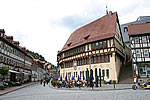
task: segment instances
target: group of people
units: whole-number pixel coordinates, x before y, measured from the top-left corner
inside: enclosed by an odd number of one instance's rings
[[[84,86],[84,82],[80,81],[76,81],[74,80],[72,81],[62,81],[62,87],[66,87],[66,86],[70,88],[71,87],[77,86],[78,87]]]
[[[47,84],[47,86],[50,81],[50,79],[43,79],[45,80],[41,79],[40,83],[42,86],[42,83],[45,88],[45,84]]]

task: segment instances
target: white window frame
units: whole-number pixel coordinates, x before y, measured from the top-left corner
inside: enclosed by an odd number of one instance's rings
[[[149,57],[149,54],[148,49],[144,49],[143,51],[144,53],[144,57]]]
[[[141,54],[140,49],[136,49],[136,57],[141,57]]]
[[[142,43],[146,43],[147,41],[146,36],[142,36]]]
[[[135,43],[139,43],[139,37],[135,37],[135,39],[134,37]]]

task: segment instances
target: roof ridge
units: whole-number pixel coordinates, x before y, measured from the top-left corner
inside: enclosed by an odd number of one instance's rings
[[[65,44],[62,50],[61,51],[67,50],[72,48],[76,46],[75,45],[77,46],[82,45],[82,41],[83,42],[87,43],[85,41],[89,42],[96,38],[103,39],[107,38],[113,35],[115,35],[111,33],[115,33],[115,28],[117,20],[117,12],[113,12],[113,14],[110,10],[110,13],[99,18],[81,27],[77,29],[73,32],[72,33]],[[90,35],[90,37],[86,40],[84,40],[84,37],[88,35],[89,33]],[[66,45],[69,43],[71,42],[73,43],[69,46]]]

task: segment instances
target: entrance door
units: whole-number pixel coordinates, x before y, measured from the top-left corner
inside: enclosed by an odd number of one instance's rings
[[[16,80],[16,73],[10,73],[10,81],[11,81],[15,82]]]

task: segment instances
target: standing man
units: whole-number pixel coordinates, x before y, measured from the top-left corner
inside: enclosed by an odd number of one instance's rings
[[[45,85],[46,81],[44,79],[44,83],[43,85],[45,88]]]

